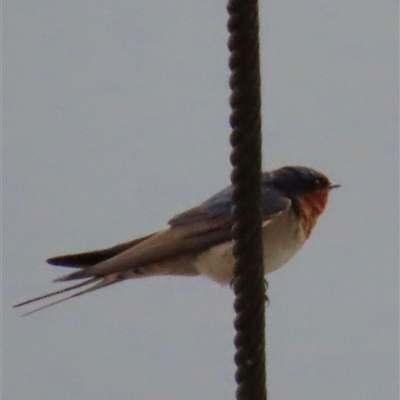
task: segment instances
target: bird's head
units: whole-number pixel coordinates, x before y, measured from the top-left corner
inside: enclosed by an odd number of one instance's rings
[[[292,199],[294,207],[302,214],[307,214],[307,218],[313,221],[313,225],[320,214],[321,215],[326,206],[330,190],[340,187],[339,184],[331,182],[326,175],[314,169],[300,166],[286,166],[264,174],[262,183],[268,187],[273,186],[282,192],[286,196]]]
[[[295,166],[286,166],[264,174],[264,184],[273,185],[290,197],[295,196],[300,196],[317,191],[323,191],[328,192],[334,188],[340,187],[340,185],[336,183],[332,183],[325,174],[309,167]]]

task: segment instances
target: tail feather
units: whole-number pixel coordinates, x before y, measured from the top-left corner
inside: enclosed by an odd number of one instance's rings
[[[82,295],[99,289],[110,285],[116,282],[117,282],[118,278],[112,281],[108,281],[107,279],[103,279],[92,287],[86,289],[56,301],[50,303],[35,309],[22,315],[23,316],[27,316],[44,309],[50,307],[68,300]]]
[[[26,305],[40,300],[58,295],[66,292],[72,290],[82,287],[95,282],[96,281],[100,279],[101,278],[92,278],[87,280],[60,290],[55,291],[27,300],[14,305],[13,304],[13,308],[17,308]]]
[[[66,288],[64,289],[46,294],[12,306],[15,308],[57,295],[61,294],[65,292],[97,282],[97,283],[90,287],[66,297],[52,302],[43,306],[37,308],[33,310],[22,315],[23,316],[27,316],[44,309],[68,300],[82,295],[99,289],[113,284],[119,281],[118,276],[112,274],[101,278],[96,277]]]
[[[62,276],[53,280],[53,282],[63,282],[81,279],[88,278],[92,276],[94,276],[93,275],[83,268],[73,273]]]
[[[111,273],[103,276],[98,276],[88,273],[87,268],[107,260],[135,246],[153,235],[152,234],[137,239],[114,246],[110,248],[84,253],[74,254],[56,257],[48,259],[47,262],[52,265],[81,268],[76,272],[54,280],[54,282],[62,282],[75,279],[85,279],[84,281],[67,287],[63,289],[55,291],[24,301],[13,306],[15,308],[23,306],[48,298],[62,294],[66,292],[84,287],[93,284],[93,286],[62,299],[58,300],[22,315],[29,315],[40,310],[92,291],[108,286],[122,279],[116,274]]]

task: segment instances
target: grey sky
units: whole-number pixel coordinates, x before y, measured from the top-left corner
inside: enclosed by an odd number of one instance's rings
[[[224,1],[190,0],[47,1],[3,0],[3,398],[31,400],[234,399],[232,292],[202,278],[157,278],[127,282],[22,319],[11,304],[55,288],[51,280],[64,272],[43,263],[48,256],[106,246],[161,228],[172,215],[198,203],[229,183],[229,124],[226,14]],[[271,303],[267,310],[268,389],[271,400],[398,399],[398,326],[398,216],[398,6],[396,1],[271,1],[261,3],[264,169],[295,163],[319,168],[343,186],[332,194],[327,210],[304,249],[284,268],[268,276]]]

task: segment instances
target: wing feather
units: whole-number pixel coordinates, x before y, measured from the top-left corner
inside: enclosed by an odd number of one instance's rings
[[[138,238],[137,238],[137,239],[122,243],[112,247],[88,252],[73,254],[59,256],[46,260],[46,262],[52,265],[76,268],[82,268],[94,265],[104,261],[117,255],[133,247],[152,236],[153,234]]]
[[[232,220],[230,215],[218,217],[212,220],[207,220],[188,225],[179,226],[167,229],[155,234],[133,247],[113,257],[93,266],[85,268],[73,273],[54,280],[58,282],[97,276],[98,277],[110,274],[140,267],[167,259],[190,253],[196,253],[217,244],[230,240]]]

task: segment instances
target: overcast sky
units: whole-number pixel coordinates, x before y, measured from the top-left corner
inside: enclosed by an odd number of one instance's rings
[[[229,126],[226,9],[225,1],[205,0],[68,0],[3,0],[3,400],[234,399],[233,292],[203,278],[154,278],[123,283],[24,318],[10,305],[58,287],[50,281],[66,271],[45,264],[46,257],[107,246],[160,229],[171,216],[204,200],[229,183]],[[267,309],[267,363],[269,400],[397,399],[399,366],[398,245],[398,74],[397,1],[268,0],[260,2],[263,102],[264,170],[294,163],[315,167],[343,186],[332,194],[327,209],[306,246],[289,264],[268,276],[270,305]]]

